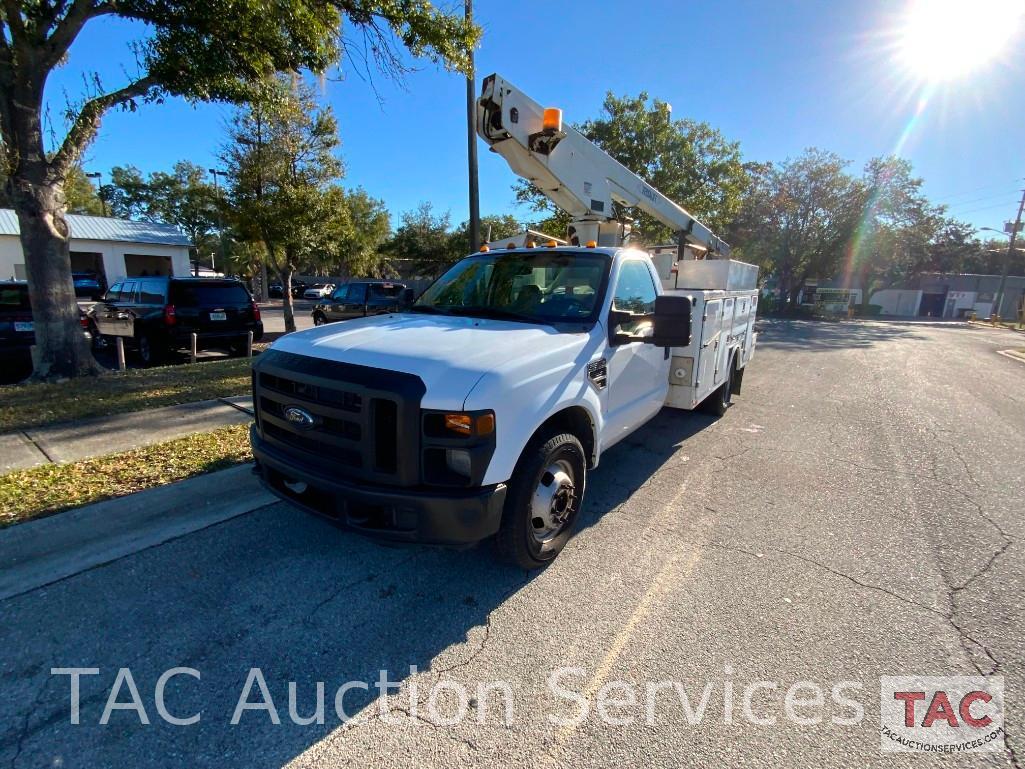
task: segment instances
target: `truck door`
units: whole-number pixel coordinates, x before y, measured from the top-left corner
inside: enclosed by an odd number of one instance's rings
[[[341,300],[340,307],[339,319],[348,319],[362,317],[365,315],[367,288],[366,284],[360,284],[354,283],[348,285],[345,297]]]
[[[700,348],[698,352],[698,371],[697,384],[699,401],[715,387],[717,362],[722,340],[722,307],[723,303],[721,299],[715,299],[704,302],[701,324]]]
[[[726,378],[729,361],[729,350],[733,327],[735,300],[727,297],[723,302],[722,322],[720,328],[716,358],[715,376],[714,381],[717,386]]]
[[[608,347],[607,354],[609,382],[608,387],[606,425],[610,444],[658,411],[664,403],[668,386],[668,362],[665,349],[641,342],[631,342]],[[642,260],[635,259],[622,262],[616,281],[613,296],[613,309],[635,313],[653,313],[656,294],[655,284],[649,266]],[[651,324],[641,322],[620,325],[620,333],[643,335],[651,333]]]

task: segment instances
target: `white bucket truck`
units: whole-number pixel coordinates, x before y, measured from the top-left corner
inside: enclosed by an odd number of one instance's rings
[[[495,249],[465,257],[428,288],[409,311],[319,327],[280,338],[253,365],[255,420],[251,438],[258,473],[274,493],[350,529],[393,540],[461,545],[495,537],[501,556],[528,569],[543,566],[557,555],[570,536],[584,496],[588,471],[598,466],[602,453],[667,407],[691,409],[701,405],[721,416],[739,389],[755,345],[756,267],[727,259],[729,248],[697,221],[576,132],[494,74],[484,81],[478,116],[478,134],[520,173],[573,215],[568,245]],[[649,252],[625,245],[628,229],[613,219],[613,202],[641,207],[678,231],[678,243]]]

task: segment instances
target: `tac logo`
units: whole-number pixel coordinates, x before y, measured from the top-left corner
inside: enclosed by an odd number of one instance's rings
[[[957,753],[1004,750],[1003,711],[1003,677],[962,676],[934,677],[881,677],[881,751]]]

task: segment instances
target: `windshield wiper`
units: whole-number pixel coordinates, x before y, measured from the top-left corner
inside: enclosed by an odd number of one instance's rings
[[[427,314],[450,315],[450,312],[431,305],[423,305],[415,304],[408,307],[409,311]]]

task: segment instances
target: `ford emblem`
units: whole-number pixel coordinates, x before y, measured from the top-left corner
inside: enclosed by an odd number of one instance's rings
[[[285,409],[283,413],[286,420],[293,425],[302,429],[307,429],[313,426],[315,422],[315,418],[311,413],[300,407],[293,406]]]

